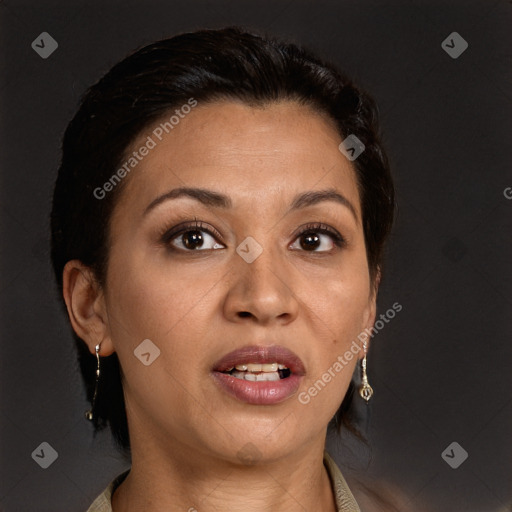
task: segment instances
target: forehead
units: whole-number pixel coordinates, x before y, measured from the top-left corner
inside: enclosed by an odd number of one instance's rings
[[[130,203],[130,209],[140,211],[158,195],[178,186],[199,186],[220,191],[233,197],[234,207],[256,200],[260,202],[266,199],[273,202],[287,193],[291,196],[306,190],[335,188],[351,199],[359,213],[359,202],[354,168],[338,149],[342,138],[332,120],[308,107],[291,101],[275,103],[262,107],[253,107],[234,101],[220,101],[215,103],[199,104],[188,113],[173,117],[173,124],[167,123],[175,112],[169,112],[142,132],[126,153],[126,159],[150,140],[152,148],[139,160],[127,179],[120,203]]]

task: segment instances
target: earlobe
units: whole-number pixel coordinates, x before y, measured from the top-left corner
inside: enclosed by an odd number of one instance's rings
[[[109,333],[108,317],[106,313],[104,294],[91,269],[77,260],[72,260],[67,262],[63,270],[63,295],[72,327],[76,333],[88,346],[91,353],[95,355],[95,346],[101,343],[101,356],[107,356],[115,351]]]

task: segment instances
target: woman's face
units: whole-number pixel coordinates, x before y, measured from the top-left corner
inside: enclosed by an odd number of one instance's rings
[[[326,427],[343,399],[361,351],[349,361],[344,355],[358,335],[373,324],[375,305],[369,279],[358,192],[353,166],[338,149],[341,139],[329,121],[308,108],[292,102],[277,103],[265,108],[254,108],[235,102],[226,101],[197,106],[159,140],[158,122],[140,136],[128,153],[137,150],[152,138],[155,144],[130,172],[111,220],[111,244],[104,296],[109,338],[121,362],[131,438],[138,433],[226,460],[237,461],[251,442],[260,456],[269,460],[284,456],[324,437]],[[235,365],[276,362],[290,369],[275,373],[275,367],[239,368],[237,376],[223,372]],[[208,190],[203,195],[169,194],[179,188]],[[313,200],[316,192],[337,192],[341,199]],[[218,364],[229,352],[248,348],[256,353],[245,352]],[[276,352],[265,352],[265,348],[279,346]],[[301,360],[295,362],[286,349]]]

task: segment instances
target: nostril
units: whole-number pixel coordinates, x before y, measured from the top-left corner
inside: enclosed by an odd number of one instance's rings
[[[251,313],[243,311],[239,313],[239,316],[244,317],[251,316]]]

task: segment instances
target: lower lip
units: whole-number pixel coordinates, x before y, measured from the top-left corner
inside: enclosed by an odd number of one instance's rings
[[[243,402],[254,405],[272,405],[280,403],[288,399],[296,393],[303,377],[293,374],[288,377],[277,381],[248,381],[240,379],[225,373],[214,371],[213,376],[222,389],[235,398]]]

